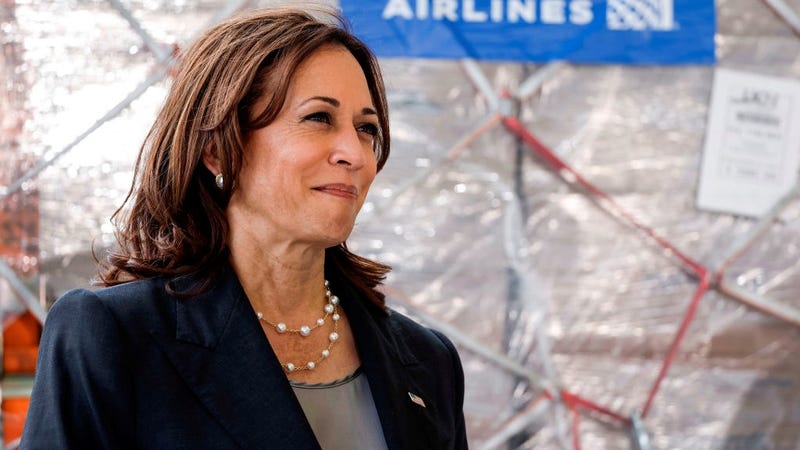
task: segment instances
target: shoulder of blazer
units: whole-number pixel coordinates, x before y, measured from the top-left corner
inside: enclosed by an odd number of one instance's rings
[[[130,366],[134,361],[125,355],[130,346],[119,320],[120,315],[115,313],[112,306],[94,291],[84,290],[72,290],[63,295],[52,307],[46,321],[42,335],[35,379],[21,446],[25,449],[108,448],[130,449],[135,440],[128,407],[132,403],[133,387]]]
[[[458,357],[454,347],[448,338],[438,331],[429,328],[394,310],[390,310],[387,318],[388,326],[399,343],[404,349],[404,355],[413,358],[403,363],[421,363],[442,362],[451,363],[453,357]]]
[[[91,296],[103,303],[117,320],[121,327],[134,333],[168,337],[214,349],[225,329],[233,311],[240,304],[244,294],[241,287],[232,271],[225,271],[211,283],[209,288],[201,293],[184,297],[173,295],[167,292],[167,279],[157,278],[138,280],[94,291]],[[178,291],[190,292],[200,280],[190,277],[171,282]]]
[[[56,301],[51,309],[50,314],[59,314],[59,309],[93,309],[102,305],[123,328],[134,325],[141,331],[174,326],[175,306],[166,291],[163,279],[155,278],[133,281],[110,287],[106,287],[95,290],[78,289],[72,290],[66,293]]]

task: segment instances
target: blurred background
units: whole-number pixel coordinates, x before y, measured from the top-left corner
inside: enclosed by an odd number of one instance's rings
[[[700,210],[695,203],[715,70],[724,68],[791,79],[800,77],[800,41],[797,28],[800,0],[717,0],[716,64],[699,66],[646,66],[497,63],[450,60],[382,59],[390,106],[393,154],[376,180],[350,240],[351,250],[394,266],[385,288],[392,306],[451,336],[461,352],[466,378],[465,412],[471,449],[800,449],[800,202],[794,190],[764,216],[753,218]],[[240,9],[271,4],[259,0],[0,0],[0,301],[3,323],[2,423],[5,448],[15,448],[23,424],[44,311],[60,295],[73,287],[89,287],[95,271],[93,252],[100,257],[115,243],[110,218],[129,190],[137,152],[170,84],[168,64],[203,29]],[[504,100],[499,93],[517,91],[531,76],[538,81],[522,96]]]

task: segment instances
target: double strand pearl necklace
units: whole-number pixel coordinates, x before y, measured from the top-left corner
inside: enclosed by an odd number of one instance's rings
[[[329,317],[333,320],[333,331],[329,334],[327,347],[321,351],[319,356],[316,359],[310,360],[304,365],[297,365],[291,362],[280,362],[286,372],[291,372],[315,369],[318,364],[330,356],[333,345],[339,340],[338,329],[338,323],[340,319],[338,312],[339,298],[331,293],[328,280],[324,281],[326,302],[323,309],[324,316],[316,320],[315,325],[303,325],[296,329],[289,328],[284,322],[280,322],[274,323],[265,318],[262,312],[258,311],[256,313],[258,319],[274,328],[277,333],[282,335],[287,333],[298,335],[303,338],[310,336],[312,331],[324,325]]]

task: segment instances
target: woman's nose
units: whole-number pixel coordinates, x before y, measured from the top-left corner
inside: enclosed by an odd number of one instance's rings
[[[330,157],[331,164],[342,165],[353,170],[357,170],[361,168],[366,164],[367,156],[366,147],[370,147],[370,152],[372,143],[367,144],[361,138],[357,130],[347,127],[349,129],[345,129],[336,134],[336,139]]]

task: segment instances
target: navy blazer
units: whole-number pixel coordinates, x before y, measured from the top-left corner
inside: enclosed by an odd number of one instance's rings
[[[142,280],[96,291],[74,290],[64,295],[52,307],[43,332],[37,371],[20,449],[320,449],[319,444],[238,280],[229,269],[209,292],[190,298],[178,298],[167,293],[163,279]],[[342,278],[328,276],[348,317],[389,449],[467,449],[463,411],[463,371],[455,348],[444,335],[423,327],[396,312],[385,313],[365,302]],[[420,398],[425,406],[413,401],[411,394]]]

